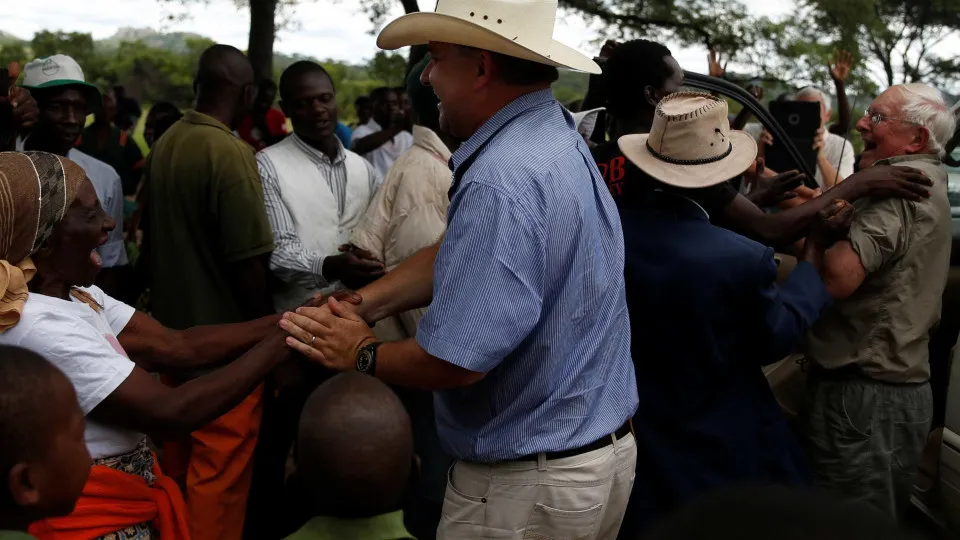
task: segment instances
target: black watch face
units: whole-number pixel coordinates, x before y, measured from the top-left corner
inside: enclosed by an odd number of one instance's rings
[[[367,348],[364,348],[359,351],[357,358],[357,370],[360,372],[366,373],[370,371],[373,363],[373,352]]]

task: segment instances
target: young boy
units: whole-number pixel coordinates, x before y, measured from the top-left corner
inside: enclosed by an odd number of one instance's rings
[[[91,459],[84,441],[85,420],[72,385],[65,375],[39,355],[18,347],[0,346],[0,470],[4,475],[5,485],[0,492],[0,540],[18,540],[34,538],[25,532],[32,522],[49,517],[66,515],[72,512],[90,473]]]
[[[415,538],[404,528],[402,508],[403,496],[409,484],[413,461],[413,444],[410,420],[400,400],[385,384],[370,376],[353,372],[335,376],[315,390],[305,405],[299,426],[297,470],[298,479],[309,493],[315,517],[286,540],[398,540]]]

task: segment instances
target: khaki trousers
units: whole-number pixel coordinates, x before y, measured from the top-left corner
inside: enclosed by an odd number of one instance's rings
[[[604,448],[572,457],[547,461],[541,453],[538,460],[483,464],[459,461],[450,469],[438,534],[438,540],[485,539],[581,540],[612,540],[616,538],[625,512],[635,476],[637,449],[633,435],[628,434]]]

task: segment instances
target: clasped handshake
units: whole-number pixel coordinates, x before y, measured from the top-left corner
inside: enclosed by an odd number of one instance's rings
[[[375,340],[372,329],[364,319],[361,307],[362,296],[350,289],[335,291],[328,296],[320,293],[311,298],[293,312],[284,313],[279,323],[280,328],[290,334],[286,339],[287,345],[308,358],[336,371],[346,371],[354,368],[358,349]],[[340,246],[341,255],[326,258],[323,266],[325,278],[330,282],[339,281],[350,288],[358,288],[384,275],[385,271],[384,264],[368,252],[351,245]]]

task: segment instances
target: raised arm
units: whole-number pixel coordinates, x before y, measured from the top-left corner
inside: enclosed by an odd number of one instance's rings
[[[829,129],[832,133],[843,136],[850,130],[852,118],[852,111],[845,90],[845,84],[854,66],[854,58],[852,54],[846,51],[835,51],[834,57],[828,65],[830,75],[834,82],[838,104],[838,121]]]

